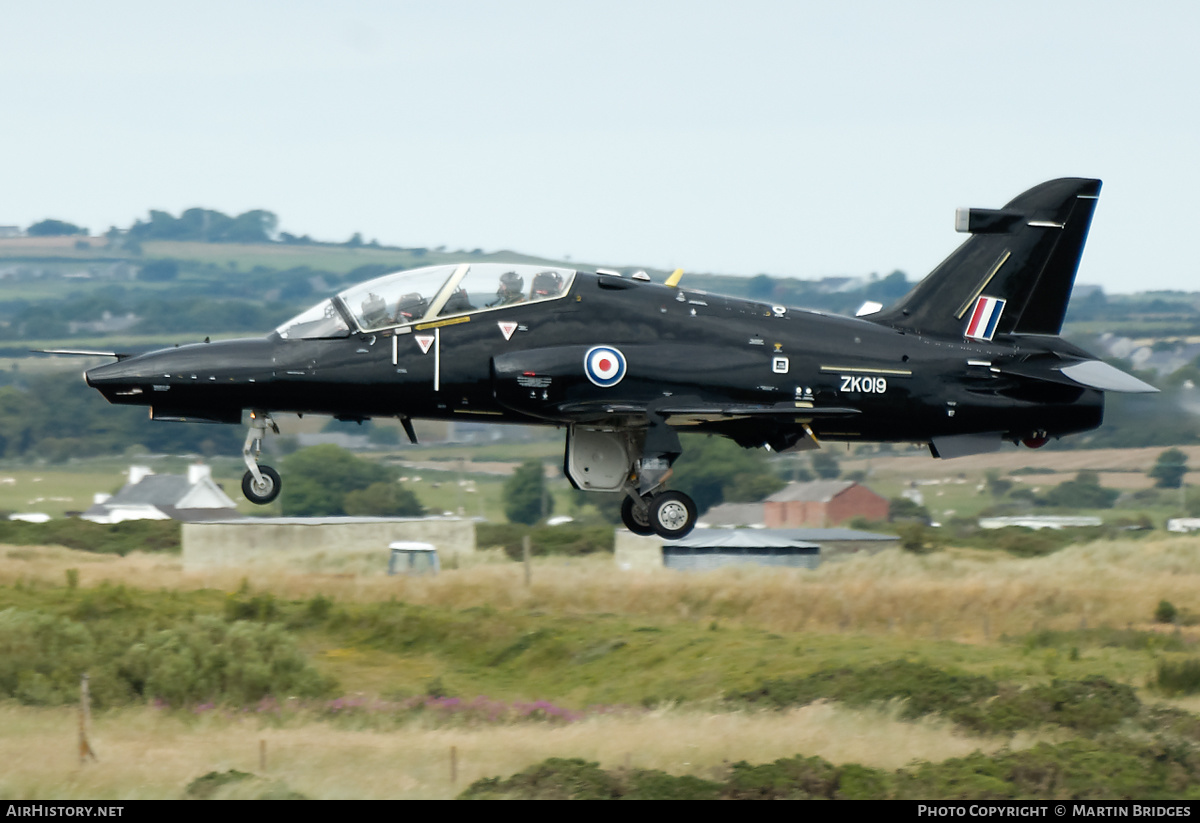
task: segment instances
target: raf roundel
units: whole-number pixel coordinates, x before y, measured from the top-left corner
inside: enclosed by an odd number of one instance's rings
[[[610,387],[619,383],[626,374],[626,361],[624,356],[617,348],[610,346],[598,346],[589,349],[584,358],[585,371],[588,378],[593,384],[602,387]]]

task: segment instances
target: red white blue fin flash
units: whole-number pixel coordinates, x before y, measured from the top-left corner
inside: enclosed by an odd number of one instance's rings
[[[965,338],[981,341],[991,341],[997,329],[1006,301],[1003,299],[984,296],[980,296],[977,300],[971,314],[965,333]]]

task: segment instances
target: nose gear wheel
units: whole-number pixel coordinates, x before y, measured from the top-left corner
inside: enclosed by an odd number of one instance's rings
[[[261,479],[257,479],[250,471],[245,472],[242,481],[242,492],[250,502],[260,505],[264,505],[271,502],[278,497],[281,490],[281,478],[277,471],[268,465],[257,466]]]

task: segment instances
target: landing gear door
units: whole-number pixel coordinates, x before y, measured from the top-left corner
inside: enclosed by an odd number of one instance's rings
[[[565,473],[575,488],[587,491],[617,492],[623,489],[630,474],[636,449],[632,432],[592,429],[572,424],[568,430],[564,466]]]

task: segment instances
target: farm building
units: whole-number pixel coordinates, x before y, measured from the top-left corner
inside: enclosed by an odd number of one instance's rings
[[[808,527],[826,528],[840,524],[858,516],[877,521],[887,520],[889,501],[864,486],[852,481],[820,480],[802,483],[790,483],[782,490],[768,497],[764,502],[764,522],[769,529]]]

